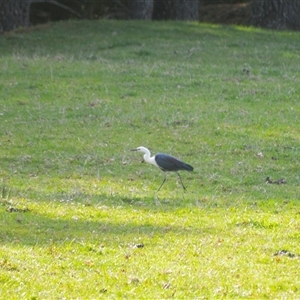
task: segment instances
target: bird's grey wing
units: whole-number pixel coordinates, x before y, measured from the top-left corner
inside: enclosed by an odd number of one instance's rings
[[[176,171],[180,170],[193,171],[193,167],[190,165],[170,155],[162,153],[157,153],[159,154],[155,155],[155,160],[159,167],[164,171]]]
[[[160,168],[164,171],[176,171],[180,169],[180,166],[182,162],[175,158],[175,157],[162,153],[158,153],[160,154],[156,154],[155,157],[156,162]]]

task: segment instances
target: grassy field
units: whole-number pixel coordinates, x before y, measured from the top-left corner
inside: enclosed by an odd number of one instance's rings
[[[27,30],[20,30],[0,36],[0,273],[0,299],[169,299],[235,298],[240,299],[295,299],[300,297],[299,257],[300,214],[300,160],[300,79],[299,75],[300,49],[299,33],[265,31],[260,29],[173,22],[80,21],[55,23]],[[163,173],[151,165],[141,163],[142,155],[129,150],[139,146],[146,146],[154,153],[165,152],[180,158],[195,167],[194,173],[180,173],[188,191],[184,193],[176,174],[170,174],[161,191],[157,190],[163,179]],[[284,178],[287,184],[266,184],[267,175],[273,180]],[[281,250],[288,250],[287,255],[273,255]]]

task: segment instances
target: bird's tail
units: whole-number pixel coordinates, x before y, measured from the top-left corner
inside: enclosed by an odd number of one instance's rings
[[[183,164],[183,169],[187,171],[193,171],[194,169],[192,166],[186,163]]]

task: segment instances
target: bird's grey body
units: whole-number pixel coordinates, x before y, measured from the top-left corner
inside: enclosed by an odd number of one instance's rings
[[[193,167],[186,163],[170,155],[162,153],[159,153],[154,156],[154,157],[157,164],[159,168],[163,171],[178,171],[180,170],[193,171]]]
[[[184,190],[186,190],[185,186],[183,184],[180,176],[178,172],[179,170],[192,171],[193,171],[193,167],[190,165],[170,155],[162,153],[159,153],[154,156],[151,157],[150,151],[146,148],[142,146],[135,149],[132,149],[132,151],[138,151],[144,153],[143,157],[145,162],[152,164],[161,169],[162,171],[167,172],[176,172],[179,177],[181,183]],[[166,174],[161,185],[158,190],[158,192],[164,183],[165,183],[166,179]]]

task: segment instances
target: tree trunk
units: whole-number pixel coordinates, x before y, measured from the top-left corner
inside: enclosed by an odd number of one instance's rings
[[[173,3],[174,0],[154,0],[153,15],[153,19],[158,20],[165,20],[172,19],[175,14],[173,10],[174,10]]]
[[[147,20],[152,19],[153,5],[153,0],[130,0],[129,3],[129,15],[131,19],[140,19]]]
[[[198,21],[199,19],[199,0],[174,0],[173,4],[174,6],[174,10],[175,14],[174,19],[177,20],[194,20]]]
[[[0,32],[13,30],[14,29],[20,27],[25,27],[29,26],[29,20],[30,4],[31,0],[13,0],[15,1],[0,0]]]
[[[155,0],[154,4],[153,19],[164,20],[170,19],[177,20],[199,20],[199,0]]]
[[[54,5],[58,6],[69,11],[79,17],[82,16],[69,7],[54,0],[0,0],[0,32],[9,31],[19,27],[28,27],[30,24],[30,7],[31,3],[39,3],[37,2],[44,3],[50,3]]]
[[[252,4],[252,14],[250,22],[252,25],[262,27],[273,29],[300,29],[299,4],[300,0],[254,0]]]

